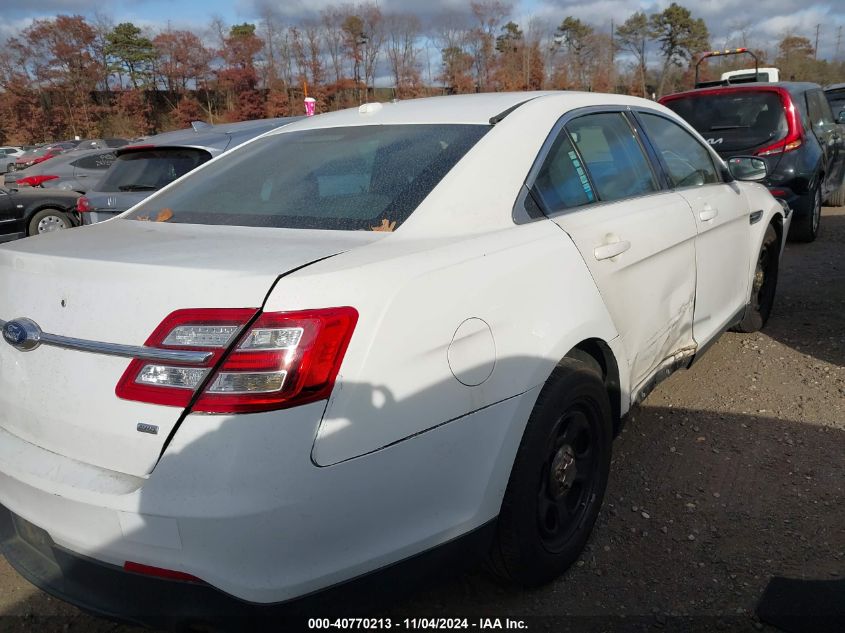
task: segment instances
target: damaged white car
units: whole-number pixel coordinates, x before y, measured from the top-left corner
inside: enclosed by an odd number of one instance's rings
[[[674,113],[651,101],[615,95],[553,92],[469,95],[377,104],[300,121],[246,143],[186,175],[116,219],[86,228],[27,239],[0,247],[0,539],[7,560],[35,585],[91,610],[140,621],[153,614],[188,621],[213,611],[268,608],[415,557],[458,539],[480,539],[499,573],[527,586],[551,581],[577,559],[595,521],[608,479],[613,434],[627,410],[672,371],[687,366],[726,329],[757,330],[770,316],[789,213],[757,181],[767,174],[763,160],[738,156],[727,165]]]

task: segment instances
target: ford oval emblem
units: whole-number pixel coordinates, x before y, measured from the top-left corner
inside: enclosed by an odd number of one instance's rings
[[[32,319],[20,318],[5,323],[2,328],[2,334],[5,341],[17,349],[24,351],[29,351],[39,346],[41,341],[41,329]]]
[[[8,343],[15,346],[23,343],[26,339],[26,331],[20,324],[14,321],[12,321],[5,324],[2,331],[3,332],[3,336]]]

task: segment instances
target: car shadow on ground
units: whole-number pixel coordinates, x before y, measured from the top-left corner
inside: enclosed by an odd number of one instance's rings
[[[845,266],[845,208],[824,209],[819,237],[810,244],[788,243],[781,263],[778,290],[772,315],[765,331],[766,335],[816,359],[845,367]]]

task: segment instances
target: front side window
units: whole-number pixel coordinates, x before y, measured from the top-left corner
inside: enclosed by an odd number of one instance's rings
[[[682,127],[676,123],[664,117],[641,112],[640,117],[645,131],[658,153],[662,158],[668,172],[668,176],[672,186],[681,188],[722,182],[708,149]]]
[[[419,125],[372,125],[303,130],[266,136],[235,150],[156,198],[143,203],[127,217],[138,220],[165,218],[172,222],[183,223],[339,230],[393,230],[406,219],[465,153],[490,129],[489,125]]]
[[[633,131],[623,114],[618,112],[586,115],[575,119],[565,126],[585,164],[600,200],[611,201],[643,195],[657,190],[657,186],[649,163]]]

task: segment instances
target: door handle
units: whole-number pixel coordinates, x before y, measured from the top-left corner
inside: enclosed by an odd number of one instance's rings
[[[701,221],[708,221],[713,219],[718,216],[718,209],[716,209],[707,204],[703,208],[699,213],[699,217]]]
[[[608,240],[606,243],[594,248],[594,258],[599,261],[614,258],[630,249],[631,245],[629,241],[621,240],[608,236]]]

